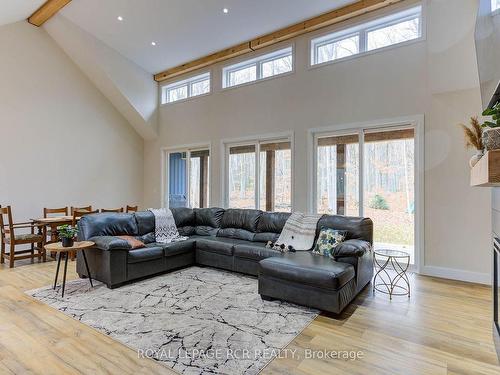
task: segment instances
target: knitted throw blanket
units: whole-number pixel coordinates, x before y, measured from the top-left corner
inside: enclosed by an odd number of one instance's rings
[[[278,239],[274,246],[284,244],[286,248],[291,247],[296,250],[308,250],[313,248],[317,224],[322,215],[320,214],[306,214],[295,212],[288,218]]]
[[[188,238],[186,237],[181,237],[177,229],[173,215],[170,209],[165,208],[155,209],[151,208],[147,210],[152,212],[155,217],[155,241],[159,243],[168,243],[183,240]]]

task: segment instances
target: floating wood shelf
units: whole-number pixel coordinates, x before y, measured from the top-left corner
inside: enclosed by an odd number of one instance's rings
[[[471,170],[471,181],[470,179],[471,186],[482,187],[496,187],[500,186],[500,150],[492,150],[485,153],[485,154],[479,161]]]

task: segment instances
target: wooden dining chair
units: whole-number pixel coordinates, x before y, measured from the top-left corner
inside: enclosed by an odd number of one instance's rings
[[[100,212],[103,213],[123,213],[124,211],[124,209],[122,208],[118,208],[114,209],[101,209]]]
[[[131,206],[127,205],[126,208],[126,213],[132,212],[136,212],[138,211],[138,207],[137,205],[135,206]]]
[[[42,256],[45,261],[45,240],[42,234],[38,233],[39,226],[29,222],[14,223],[12,216],[11,206],[3,207],[0,206],[0,263],[4,263],[6,258],[9,262],[9,267],[14,268],[14,261],[18,260],[31,258],[31,262],[34,262],[35,250],[37,251],[37,256],[40,263]],[[16,245],[30,245],[30,249],[16,250]],[[18,233],[18,230],[25,230],[29,228],[31,233]],[[6,246],[9,245],[9,253],[6,253]],[[35,233],[35,229],[37,229],[37,233]]]
[[[71,206],[70,211],[71,216],[72,216],[75,210],[82,211],[92,211],[92,207],[90,204],[89,206],[81,207],[75,207]]]
[[[68,216],[68,207],[64,207],[60,208],[44,208],[43,211],[43,217],[46,218],[54,216]]]
[[[88,210],[86,209],[87,207],[83,208],[85,209],[80,209],[75,208],[72,212],[72,226],[76,228],[78,221],[78,219],[86,215],[95,214],[100,212],[97,210],[91,211],[93,210]],[[69,254],[71,260],[74,260],[76,257],[76,251],[70,251]]]
[[[72,215],[73,219],[72,220],[72,226],[76,226],[78,222],[78,219],[86,215],[95,214],[100,212],[97,210],[91,211],[93,210],[85,210],[75,209],[74,211],[73,209]]]
[[[52,217],[69,216],[69,211],[68,207],[63,207],[59,208],[43,208],[43,217],[46,218]],[[58,242],[57,228],[57,224],[52,224],[48,225],[48,229],[46,229],[46,236],[51,239],[45,243]],[[51,252],[51,256],[55,258],[56,252]]]

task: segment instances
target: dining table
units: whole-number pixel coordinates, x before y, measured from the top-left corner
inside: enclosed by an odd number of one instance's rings
[[[44,243],[47,244],[58,242],[57,227],[64,225],[71,225],[73,221],[73,216],[53,216],[55,217],[50,217],[34,218],[30,219],[32,223],[39,227],[39,233],[42,234],[44,239],[47,239],[48,229],[50,229],[50,241]],[[46,251],[43,254],[43,261],[46,261]],[[55,259],[55,253],[50,255]],[[77,221],[80,218],[76,218]]]

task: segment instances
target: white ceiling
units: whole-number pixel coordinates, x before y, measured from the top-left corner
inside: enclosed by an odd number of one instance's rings
[[[355,0],[74,0],[61,10],[62,15],[142,67],[150,73],[155,73],[247,40],[353,2]],[[222,12],[223,7],[229,9],[228,15]],[[121,16],[125,19],[121,22],[116,19]],[[151,45],[152,40],[156,42],[156,46]]]
[[[0,0],[0,26],[3,25],[20,21],[27,18],[43,4],[46,0]]]

